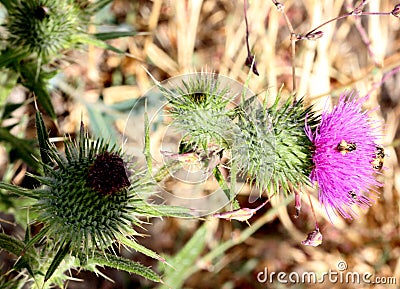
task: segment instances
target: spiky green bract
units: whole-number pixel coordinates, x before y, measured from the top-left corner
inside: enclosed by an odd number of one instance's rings
[[[296,188],[309,183],[309,174],[312,168],[312,145],[304,131],[305,126],[304,122],[307,117],[309,122],[316,126],[317,119],[309,107],[304,107],[303,100],[296,101],[290,96],[281,106],[282,96],[279,94],[276,99],[275,103],[270,107],[251,104],[244,106],[239,118],[238,124],[242,131],[241,135],[242,139],[238,139],[232,149],[233,161],[237,162],[240,169],[250,177],[261,190],[267,189],[270,194],[278,193],[281,187],[286,195],[290,190],[290,184]]]
[[[307,118],[309,122],[313,127],[317,125],[318,119],[312,110],[312,106],[304,107],[303,103],[303,99],[296,101],[290,97],[280,108],[277,102],[266,112],[271,116],[272,126],[274,130],[275,142],[275,152],[277,157],[274,166],[273,175],[274,185],[277,189],[278,182],[283,187],[285,192],[289,191],[288,183],[293,184],[294,188],[305,184],[309,184],[309,174],[313,168],[312,157],[313,146],[305,132],[305,119]]]
[[[89,18],[80,10],[75,1],[71,0],[18,0],[11,3],[7,10],[8,15],[6,23],[7,37],[10,47],[17,48],[34,56],[38,57],[44,61],[49,60],[53,57],[61,53],[62,50],[69,48],[74,44],[74,35],[81,33],[83,26],[87,24]]]
[[[169,111],[173,119],[172,125],[184,134],[183,140],[191,143],[196,147],[206,150],[209,145],[217,146],[221,148],[230,148],[236,127],[232,122],[232,110],[229,110],[227,106],[237,96],[231,87],[222,82],[217,74],[211,73],[196,73],[182,76],[175,79],[170,79],[166,85],[160,84],[159,88],[168,100],[170,108]]]
[[[38,201],[34,208],[39,212],[38,221],[44,223],[44,230],[48,230],[46,235],[60,245],[69,244],[71,253],[79,256],[90,257],[96,249],[104,250],[116,240],[117,235],[128,235],[132,233],[131,224],[141,225],[141,221],[137,217],[136,206],[144,202],[138,192],[142,193],[150,190],[151,182],[144,178],[144,174],[136,171],[131,172],[129,180],[121,153],[101,140],[91,140],[82,130],[79,139],[74,142],[69,140],[65,142],[65,156],[61,155],[55,148],[51,148],[49,154],[56,164],[55,169],[47,164],[46,177],[37,177],[45,186],[34,190],[38,197]],[[141,208],[140,213],[145,209]]]

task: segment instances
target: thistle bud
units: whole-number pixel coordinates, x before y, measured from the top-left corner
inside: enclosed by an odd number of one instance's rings
[[[226,77],[213,73],[196,73],[186,75],[179,77],[170,79],[165,82],[157,86],[167,99],[170,107],[169,111],[174,121],[173,126],[175,127],[186,136],[186,141],[192,144],[192,148],[201,148],[205,150],[211,145],[218,147],[220,149],[231,147],[234,136],[237,132],[237,127],[232,120],[234,111],[228,107],[236,104],[233,103],[242,96],[243,87],[238,83]]]
[[[322,242],[323,237],[319,230],[319,228],[316,228],[316,229],[308,234],[306,240],[305,240],[301,242],[303,245],[317,247],[315,246],[319,246]]]
[[[310,33],[305,36],[307,40],[316,40],[320,38],[324,35],[324,32],[322,31],[316,31],[311,33]]]
[[[396,4],[391,12],[392,15],[398,18],[400,18],[400,4]]]
[[[87,20],[73,1],[68,0],[58,1],[51,1],[29,0],[23,1],[19,0],[17,1],[10,1],[7,11],[8,15],[6,20],[7,38],[11,47],[21,49],[27,53],[45,60],[51,60],[51,58],[61,53],[61,51],[72,46],[74,43],[75,34],[80,33],[82,26],[87,24]]]
[[[82,130],[78,141],[65,141],[65,156],[61,155],[55,148],[51,148],[49,154],[56,165],[53,169],[50,164],[46,165],[46,177],[37,177],[44,185],[35,191],[38,195],[38,202],[33,207],[39,212],[38,221],[44,223],[44,228],[48,230],[47,235],[58,244],[69,242],[71,248],[70,252],[75,255],[86,257],[96,249],[104,250],[117,240],[117,236],[122,233],[129,234],[131,223],[138,224],[142,223],[135,216],[136,207],[140,199],[139,192],[146,192],[150,190],[149,182],[139,171],[131,171],[128,178],[127,167],[121,152],[112,148],[102,140],[92,140]]]

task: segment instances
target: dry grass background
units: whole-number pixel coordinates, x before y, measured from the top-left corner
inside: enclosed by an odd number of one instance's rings
[[[254,234],[242,243],[232,248],[214,264],[199,264],[203,269],[191,276],[185,284],[186,288],[288,288],[283,284],[261,284],[256,281],[256,273],[261,270],[292,272],[337,270],[336,265],[341,259],[347,262],[349,271],[370,272],[377,276],[396,276],[398,285],[388,285],[298,284],[290,288],[399,288],[400,278],[400,179],[399,156],[400,74],[393,74],[383,85],[379,84],[387,72],[400,65],[400,18],[372,16],[358,18],[350,17],[323,27],[324,36],[316,41],[301,41],[296,44],[297,97],[304,96],[307,103],[313,103],[321,110],[328,96],[336,96],[345,89],[357,89],[362,96],[371,93],[366,108],[380,107],[373,113],[375,117],[385,122],[382,142],[386,153],[385,168],[381,177],[384,184],[379,198],[371,209],[360,213],[360,219],[349,222],[338,219],[333,224],[328,221],[317,200],[315,191],[309,189],[325,241],[317,248],[301,246],[300,242],[315,227],[307,199],[303,200],[302,212],[299,219],[293,219],[293,203],[279,211]],[[82,83],[79,94],[66,85],[63,89],[76,97],[66,100],[60,96],[55,96],[61,134],[75,132],[83,113],[84,121],[91,124],[82,103],[98,103],[101,94],[106,105],[122,100],[142,97],[153,84],[143,67],[147,69],[159,80],[203,69],[212,70],[244,83],[248,75],[248,68],[244,66],[246,55],[243,1],[160,0],[148,1],[115,0],[111,8],[118,24],[124,23],[149,34],[115,40],[110,43],[132,56],[122,56],[89,46],[87,53],[75,53],[70,56],[74,63],[65,67],[64,71],[70,80],[79,79]],[[273,97],[284,83],[284,93],[290,93],[292,84],[290,49],[290,35],[283,18],[271,1],[251,1],[248,10],[250,40],[260,76],[252,76],[248,87],[256,93],[268,91]],[[299,0],[284,1],[285,9],[297,33],[305,33],[323,22],[346,12],[352,1]],[[175,254],[193,233],[201,221],[191,220],[163,219],[155,221],[148,229],[149,237],[141,241],[161,254]],[[217,241],[233,238],[246,228],[246,224],[214,220],[209,222],[207,250],[212,249]],[[125,274],[119,275],[110,273],[116,280],[115,284],[99,279],[91,279],[81,284],[74,282],[70,284],[71,288],[136,288],[142,282]],[[369,11],[391,11],[396,1],[370,1],[365,9]],[[368,47],[362,39],[356,26],[362,26],[370,42]],[[114,124],[121,132],[126,120],[122,119]],[[263,208],[250,222],[256,221],[266,212]],[[247,196],[245,192],[238,198],[246,205]],[[144,283],[146,288],[153,288],[155,284]],[[154,265],[148,260],[142,260],[145,264]],[[86,277],[85,273],[80,273],[77,277]],[[127,79],[135,79],[129,85]]]

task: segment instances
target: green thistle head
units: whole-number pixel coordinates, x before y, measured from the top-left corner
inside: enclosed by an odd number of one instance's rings
[[[41,59],[49,60],[53,57],[58,55],[65,49],[70,48],[74,43],[73,39],[76,34],[81,32],[83,25],[87,25],[88,17],[79,8],[74,0],[62,0],[58,1],[52,0],[18,0],[12,2],[7,8],[8,16],[6,25],[10,47],[21,49],[26,52]]]
[[[227,83],[225,79],[218,75],[213,73],[195,73],[176,78],[171,79],[165,84],[157,85],[169,102],[169,111],[174,120],[173,125],[180,131],[184,133],[183,140],[187,143],[191,143],[194,147],[206,150],[208,146],[212,145],[222,148],[229,148],[232,144],[235,132],[238,128],[232,122],[233,111],[228,108],[235,98],[240,97],[241,91],[236,89]]]
[[[101,140],[91,140],[82,129],[79,139],[75,142],[69,140],[65,142],[65,156],[62,156],[53,146],[48,154],[56,166],[45,165],[46,176],[38,178],[44,186],[34,190],[38,200],[34,207],[39,213],[37,220],[45,225],[43,230],[47,231],[46,235],[58,244],[69,244],[70,250],[73,254],[87,257],[97,249],[104,250],[112,244],[121,235],[130,235],[134,232],[131,227],[132,223],[140,226],[141,222],[137,216],[144,212],[146,206],[138,192],[145,193],[150,191],[151,182],[146,179],[142,173],[133,170],[128,174],[128,169],[121,153]]]
[[[315,125],[317,120],[310,107],[304,108],[302,100],[296,102],[290,97],[283,105],[279,105],[281,98],[279,94],[276,100],[271,108],[261,107],[255,107],[248,102],[244,108],[245,113],[241,113],[239,117],[240,120],[238,124],[242,132],[242,139],[238,139],[232,149],[233,161],[237,162],[239,168],[255,181],[256,185],[261,189],[268,189],[269,193],[278,193],[279,187],[283,188],[286,194],[289,190],[289,183],[296,187],[309,183],[309,174],[312,168],[312,144],[307,137],[304,130],[306,117],[309,124]]]

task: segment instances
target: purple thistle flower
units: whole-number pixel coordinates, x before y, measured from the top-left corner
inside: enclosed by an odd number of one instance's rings
[[[314,133],[307,124],[305,130],[314,147],[313,156],[313,168],[310,175],[311,181],[319,183],[318,194],[320,202],[325,208],[330,219],[332,211],[336,216],[337,212],[345,218],[351,219],[357,215],[352,206],[366,208],[372,204],[371,191],[376,193],[376,187],[382,185],[375,179],[376,173],[372,164],[375,156],[379,125],[369,119],[367,111],[362,111],[362,106],[366,98],[357,99],[357,95],[350,91],[341,94],[338,104],[329,112],[323,112],[320,123]]]

